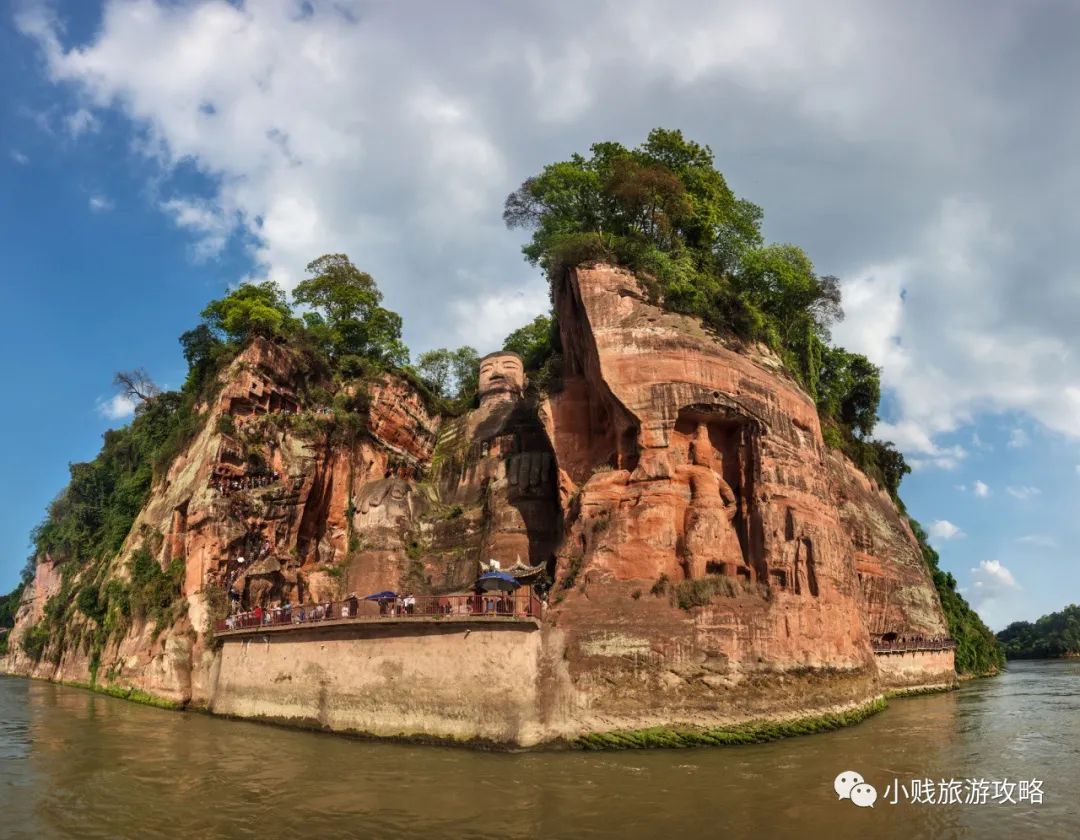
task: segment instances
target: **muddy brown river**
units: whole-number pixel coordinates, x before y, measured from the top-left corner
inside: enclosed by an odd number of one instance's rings
[[[12,678],[0,678],[0,838],[319,838],[649,838],[776,837],[831,838],[1074,838],[1080,836],[1080,661],[1015,663],[998,679],[973,682],[950,694],[891,701],[890,709],[850,729],[756,746],[612,753],[572,752],[498,753],[364,741],[150,708],[72,688]],[[857,771],[878,793],[872,808],[837,799],[833,780],[844,771]]]

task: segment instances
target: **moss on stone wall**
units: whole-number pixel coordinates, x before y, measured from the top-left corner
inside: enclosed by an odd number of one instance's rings
[[[661,726],[635,730],[592,733],[578,737],[572,742],[573,746],[589,750],[618,749],[675,748],[763,743],[793,736],[830,731],[858,723],[870,716],[884,710],[888,704],[884,697],[880,697],[868,703],[843,712],[829,713],[779,721],[753,721],[728,727],[689,727]]]

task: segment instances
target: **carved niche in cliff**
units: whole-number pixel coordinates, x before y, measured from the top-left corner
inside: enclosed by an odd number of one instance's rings
[[[561,509],[558,502],[557,475],[552,447],[537,413],[536,398],[520,393],[526,382],[519,357],[515,354],[499,353],[484,358],[481,369],[480,406],[458,422],[444,427],[443,448],[455,452],[441,462],[436,474],[437,493],[444,504],[482,509],[482,527],[465,532],[451,523],[436,529],[434,548],[438,551],[469,554],[478,560],[496,559],[508,566],[518,561],[531,565],[550,564],[561,533]]]
[[[796,594],[817,597],[819,593],[817,570],[817,561],[813,539],[808,530],[800,521],[794,509],[789,507],[785,515],[785,541],[782,548],[780,563],[769,568],[768,573],[768,583]]]
[[[364,484],[361,488],[355,501],[356,511],[354,518],[354,527],[362,533],[375,528],[386,527],[397,528],[411,523],[418,510],[411,482],[391,476]]]
[[[751,420],[707,406],[691,406],[680,411],[669,439],[670,457],[676,479],[689,487],[689,503],[683,515],[680,561],[688,579],[696,579],[711,573],[751,579],[760,576],[760,571],[752,561],[750,547],[755,543],[751,530],[751,516],[754,448]]]

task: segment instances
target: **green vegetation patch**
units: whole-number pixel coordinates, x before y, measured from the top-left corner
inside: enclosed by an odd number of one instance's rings
[[[182,704],[162,698],[132,687],[126,687],[114,684],[93,686],[93,690],[109,696],[163,709],[176,710],[182,708]]]
[[[635,149],[613,141],[592,144],[589,155],[574,154],[568,160],[551,163],[523,183],[505,202],[504,219],[509,227],[531,230],[531,239],[522,249],[528,261],[545,269],[554,290],[571,267],[602,261],[623,266],[638,274],[653,302],[672,312],[694,316],[717,334],[768,345],[783,359],[785,366],[816,402],[830,445],[843,451],[894,495],[908,467],[891,443],[871,440],[880,401],[880,371],[865,357],[831,345],[830,326],[843,317],[839,279],[818,273],[806,253],[794,244],[764,242],[761,207],[735,195],[715,166],[712,149],[685,138],[680,131],[657,128]],[[506,343],[538,371],[555,378],[559,352],[550,319],[538,320],[509,336]]]
[[[1004,647],[1005,656],[1009,659],[1058,658],[1080,656],[1080,607],[1074,604],[1066,607],[1061,611],[1042,616],[1035,622],[1020,621],[1012,623],[997,635],[997,639]]]
[[[765,743],[787,737],[830,731],[858,723],[870,716],[884,710],[888,703],[883,697],[848,711],[810,716],[784,721],[754,721],[727,727],[652,727],[643,729],[586,734],[574,740],[573,745],[587,750],[622,749],[675,748]]]

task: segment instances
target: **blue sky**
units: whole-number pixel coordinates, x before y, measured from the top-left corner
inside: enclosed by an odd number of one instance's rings
[[[887,392],[879,435],[897,441],[916,468],[901,490],[911,512],[930,529],[947,567],[994,628],[1080,600],[1080,566],[1071,553],[1080,536],[1080,279],[1073,247],[1078,224],[1080,119],[1069,106],[1080,63],[1074,48],[1080,13],[1073,3],[984,3],[976,17],[959,4],[787,3],[654,3],[393,4],[340,2],[19,2],[0,13],[0,275],[6,300],[0,344],[7,371],[7,410],[0,415],[6,490],[0,512],[0,589],[10,589],[29,551],[28,535],[66,479],[67,462],[93,457],[109,425],[114,371],[142,365],[162,384],[177,386],[185,373],[176,339],[230,283],[268,276],[293,286],[308,259],[343,250],[380,282],[388,305],[403,314],[412,351],[468,343],[486,351],[547,304],[545,283],[520,257],[521,236],[500,223],[501,199],[541,165],[605,138],[636,144],[655,125],[671,126],[711,145],[734,190],[765,207],[767,236],[804,246],[821,271],[842,277],[847,315],[835,338],[881,364]]]

